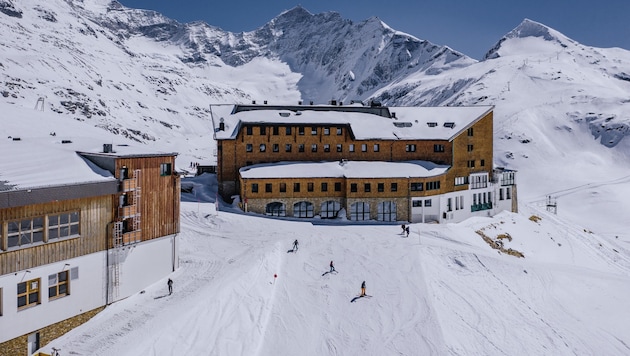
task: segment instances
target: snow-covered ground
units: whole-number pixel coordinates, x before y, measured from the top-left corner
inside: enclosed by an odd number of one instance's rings
[[[471,355],[630,355],[629,319],[630,303],[630,246],[627,240],[600,236],[546,211],[543,205],[522,205],[519,215],[505,212],[493,218],[474,218],[458,224],[412,224],[409,238],[402,235],[400,225],[359,225],[340,222],[278,220],[240,213],[226,205],[217,212],[214,201],[216,186],[215,175],[205,175],[185,180],[194,186],[193,193],[182,196],[180,268],[170,276],[174,281],[174,293],[168,296],[166,280],[158,281],[143,292],[112,305],[85,324],[47,345],[44,349],[61,348],[61,355]],[[504,247],[522,252],[525,258],[511,256],[489,247],[480,234],[496,239],[503,233]],[[356,299],[365,280],[369,297]],[[339,273],[326,273],[332,259]],[[299,239],[299,251],[290,253],[294,239]]]

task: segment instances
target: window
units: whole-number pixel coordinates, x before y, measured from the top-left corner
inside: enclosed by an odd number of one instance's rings
[[[369,183],[364,183],[364,192],[371,192],[371,184]]]
[[[384,192],[384,183],[377,183],[377,191],[380,192]]]
[[[414,183],[412,182],[410,187],[411,191],[422,191],[423,189],[423,183],[419,182]]]
[[[251,189],[252,193],[258,193],[258,184],[256,183],[252,183],[251,185]]]
[[[307,191],[309,192],[313,192],[314,190],[314,183],[310,182],[308,182],[307,185]]]
[[[335,192],[340,192],[341,190],[341,183],[339,182],[335,182],[334,187]]]
[[[286,183],[280,183],[279,186],[279,191],[284,193],[285,191],[286,193]]]
[[[260,135],[266,135],[266,127],[264,126],[260,126]]]
[[[279,135],[279,128],[278,126],[274,126],[273,128],[272,126],[272,134],[275,135]]]
[[[43,242],[44,234],[44,217],[36,217],[31,219],[17,220],[8,222],[7,237],[7,248],[22,247]]]
[[[336,134],[338,135],[342,135],[343,133],[342,129],[343,128],[340,127],[336,128]]]
[[[252,152],[253,150],[253,145],[251,144],[246,144],[246,152]]]
[[[391,183],[390,187],[390,191],[392,192],[396,192],[397,190],[397,183]]]
[[[272,184],[270,183],[266,183],[265,186],[265,192],[268,193],[272,193]]]
[[[286,207],[284,203],[278,202],[273,202],[268,204],[267,204],[265,208],[265,215],[270,216],[277,216],[282,217],[286,216]]]
[[[290,135],[292,134],[292,130],[290,126],[287,126],[285,129],[285,135]]]
[[[480,161],[480,166],[483,167],[485,166],[485,161],[486,160],[482,159]]]
[[[292,150],[292,144],[285,144],[285,152],[291,152]]]
[[[421,207],[422,205],[422,201],[420,200],[415,200],[413,201],[412,202],[412,207]]]
[[[475,166],[475,162],[474,160],[471,160],[467,161],[467,167],[470,168],[474,168]]]
[[[357,189],[357,184],[355,183],[351,183],[351,192],[357,192],[358,188]]]
[[[311,147],[311,151],[313,152],[317,152],[317,144],[312,144]]]
[[[467,145],[467,150],[468,152],[472,152],[473,150],[473,146],[474,145],[471,144]]]
[[[354,220],[358,221],[369,220],[370,217],[369,214],[370,213],[369,204],[364,202],[357,202],[350,205],[350,220]]]
[[[416,150],[416,145],[414,144],[407,144],[406,147],[406,152],[415,152]]]
[[[379,152],[380,147],[379,144],[374,144],[373,148],[374,152]]]
[[[300,183],[294,183],[293,188],[293,192],[300,192]]]
[[[434,147],[434,152],[444,152],[445,149],[443,144],[435,144]]]
[[[452,211],[452,198],[448,198],[447,201],[447,211]]]
[[[317,135],[317,127],[311,127],[311,135]]]
[[[71,212],[48,216],[48,241],[74,236],[79,236],[80,232],[80,217],[78,211],[73,211],[75,212]]]
[[[473,128],[471,127],[472,128],[468,128],[467,133],[468,136],[473,136]]]
[[[361,147],[361,151],[363,152],[367,152],[367,144],[362,144]]]
[[[303,127],[299,127],[298,130],[298,134],[300,135],[304,135],[305,133],[305,128]]]
[[[329,127],[325,127],[323,130],[324,135],[330,135],[330,129]]]
[[[323,218],[335,218],[337,217],[340,210],[341,210],[341,206],[339,202],[333,201],[327,201],[323,203],[322,203],[320,207],[320,217]]]
[[[427,207],[431,207],[432,205],[432,200],[430,199],[428,199],[424,201],[424,206]]]
[[[18,283],[17,288],[17,305],[18,309],[20,309],[36,305],[40,303],[40,298],[39,293],[40,287],[40,278]]]
[[[253,130],[252,126],[247,126],[246,129],[246,133],[247,135],[251,135],[253,134]]]
[[[279,152],[279,144],[273,144],[272,148],[273,152]]]
[[[455,185],[461,185],[468,184],[469,182],[469,177],[456,177],[455,180]]]
[[[266,144],[260,144],[259,148],[260,152],[265,152],[266,150]]]
[[[436,190],[440,189],[440,181],[434,181],[432,182],[427,182],[426,186],[426,190]]]
[[[305,152],[305,145],[303,144],[299,144],[298,147],[298,151],[301,152]]]
[[[56,298],[65,296],[70,294],[69,291],[69,280],[68,271],[63,271],[56,274],[49,275],[48,278],[49,298]]]
[[[397,221],[396,210],[396,203],[392,201],[386,201],[378,203],[377,208],[377,221]]]
[[[460,209],[463,209],[464,207],[464,197],[463,195],[459,197],[460,205]]]
[[[511,199],[511,196],[510,187],[506,187],[506,199],[509,200]]]
[[[160,166],[160,175],[163,176],[167,176],[171,175],[172,172],[171,167],[171,163],[161,163]]]
[[[328,144],[324,144],[324,152],[330,152],[330,145]]]
[[[336,147],[336,152],[342,152],[342,144],[337,144]]]
[[[499,191],[499,200],[504,200],[504,192],[503,188],[500,188]]]
[[[350,144],[349,147],[349,152],[354,152],[355,150],[355,146],[354,144]]]
[[[327,192],[328,190],[328,184],[326,182],[322,182],[321,185],[321,191],[323,192]]]
[[[298,202],[294,204],[293,209],[293,217],[308,218],[312,218],[314,215],[314,211],[313,204],[309,202],[303,201],[302,202]]]

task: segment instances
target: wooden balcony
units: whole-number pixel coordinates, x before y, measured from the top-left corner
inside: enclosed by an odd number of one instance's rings
[[[136,180],[134,179],[126,179],[121,181],[121,191],[126,192],[130,191],[134,191],[136,188]]]
[[[142,237],[140,229],[136,231],[132,231],[124,233],[123,234],[123,245],[127,245],[133,243],[140,242]]]

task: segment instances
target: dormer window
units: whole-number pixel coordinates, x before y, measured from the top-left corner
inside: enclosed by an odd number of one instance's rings
[[[454,128],[455,124],[454,122],[445,122],[444,125],[444,127],[448,128],[452,128],[450,129]]]
[[[439,124],[437,122],[427,122],[428,127],[435,127]]]

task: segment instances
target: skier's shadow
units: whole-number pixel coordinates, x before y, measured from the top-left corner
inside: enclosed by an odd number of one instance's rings
[[[286,252],[288,253],[293,253],[297,251],[298,250],[291,249]]]
[[[153,299],[159,299],[169,296],[169,294],[165,294],[165,295],[158,296]]]
[[[332,271],[327,271],[322,274],[322,276],[325,276],[327,274],[338,273],[335,269],[334,271],[330,272]]]
[[[364,297],[362,296],[357,296],[353,298],[350,302],[355,302],[357,299],[362,298]]]

